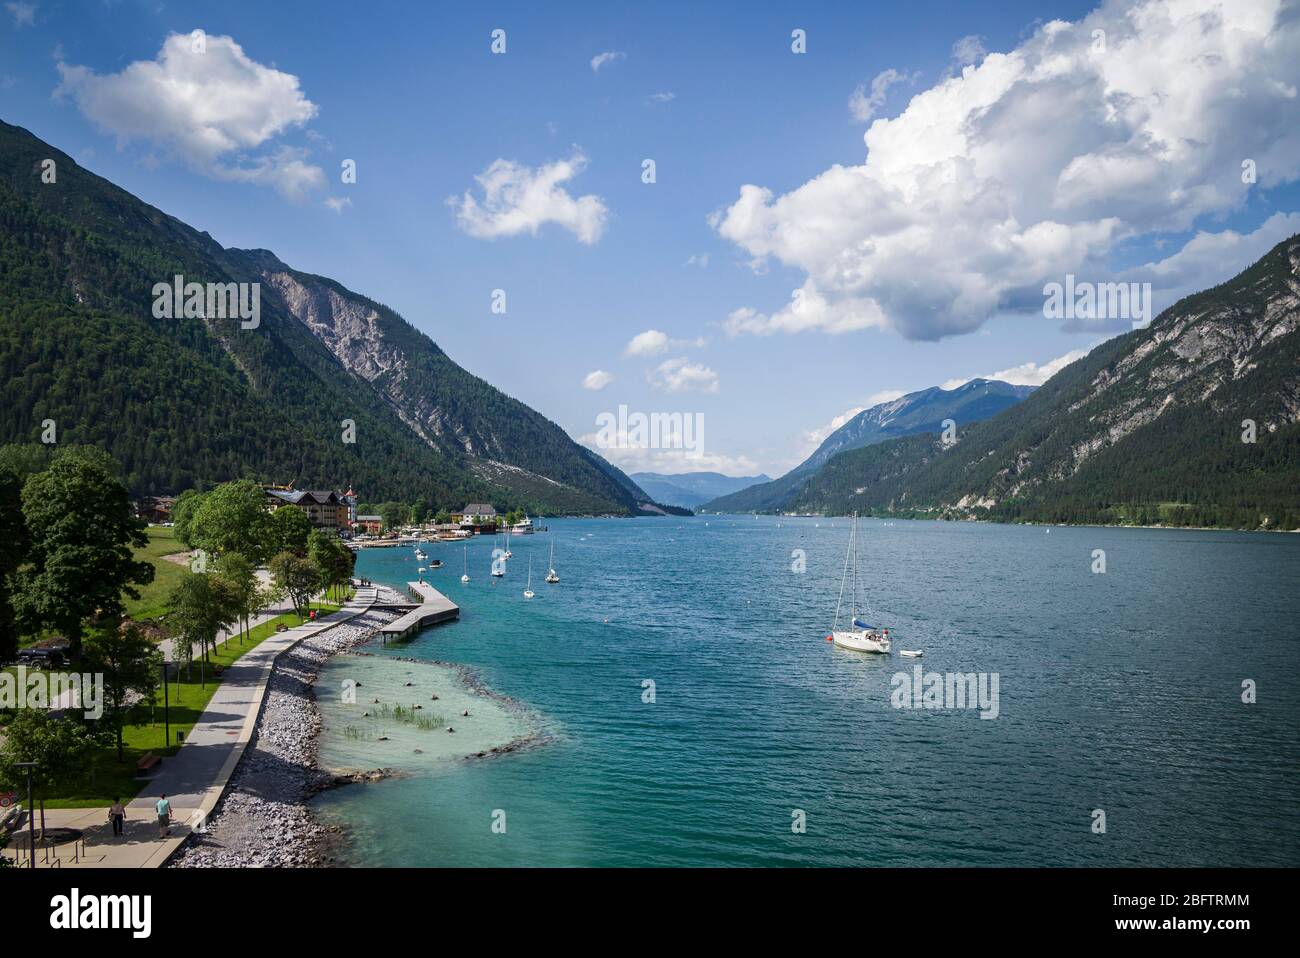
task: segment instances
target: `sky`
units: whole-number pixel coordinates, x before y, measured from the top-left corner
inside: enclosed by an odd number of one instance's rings
[[[1300,227],[1300,10],[1279,0],[1127,0],[1120,2],[885,3],[413,4],[303,4],[0,1],[0,119],[25,127],[123,188],[232,247],[270,249],[293,268],[327,276],[398,311],[460,364],[597,447],[599,416],[619,411],[694,415],[703,428],[694,449],[601,447],[597,450],[626,470],[783,474],[857,410],[910,391],[986,375],[1033,385],[1131,324],[1127,317],[1055,318],[1044,309],[1047,283],[1151,283],[1152,315],[1184,295],[1225,281]]]

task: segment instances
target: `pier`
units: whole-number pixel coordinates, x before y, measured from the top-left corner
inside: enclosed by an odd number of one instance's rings
[[[379,629],[381,641],[406,639],[427,626],[457,619],[459,615],[459,607],[439,591],[423,582],[407,582],[408,590],[419,600],[419,604],[395,607],[409,609],[398,618]]]

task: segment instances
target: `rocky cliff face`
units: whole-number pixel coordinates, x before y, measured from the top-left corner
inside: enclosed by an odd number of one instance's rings
[[[296,271],[262,250],[248,253],[283,307],[332,353],[343,367],[366,381],[420,440],[448,456],[463,457],[472,474],[526,496],[545,498],[555,487],[569,485],[592,494],[591,510],[606,511],[610,501],[639,512],[650,498],[622,473],[574,443],[560,427],[456,365],[434,343],[391,310],[328,279]]]
[[[1024,401],[961,432],[957,444],[945,447],[935,436],[910,437],[836,455],[797,492],[789,507],[809,511],[914,510],[1060,521],[1140,521],[1275,528],[1300,526],[1300,238],[1283,241],[1256,264],[1228,282],[1185,299],[1161,313],[1148,327],[1113,338],[1064,370]]]

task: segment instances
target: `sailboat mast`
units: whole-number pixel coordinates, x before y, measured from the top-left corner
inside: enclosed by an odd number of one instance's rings
[[[851,535],[853,556],[852,612],[851,627],[854,627],[856,616],[856,599],[858,578],[857,561],[858,554],[857,533],[857,515],[855,511],[853,518],[852,531]]]

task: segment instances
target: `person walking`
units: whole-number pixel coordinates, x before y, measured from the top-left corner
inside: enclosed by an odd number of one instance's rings
[[[171,815],[170,803],[164,793],[160,798],[156,804],[158,819],[160,838],[168,838]]]
[[[125,814],[125,809],[119,797],[115,797],[109,811],[109,817],[112,828],[113,837],[121,837],[123,834],[123,830]]]

